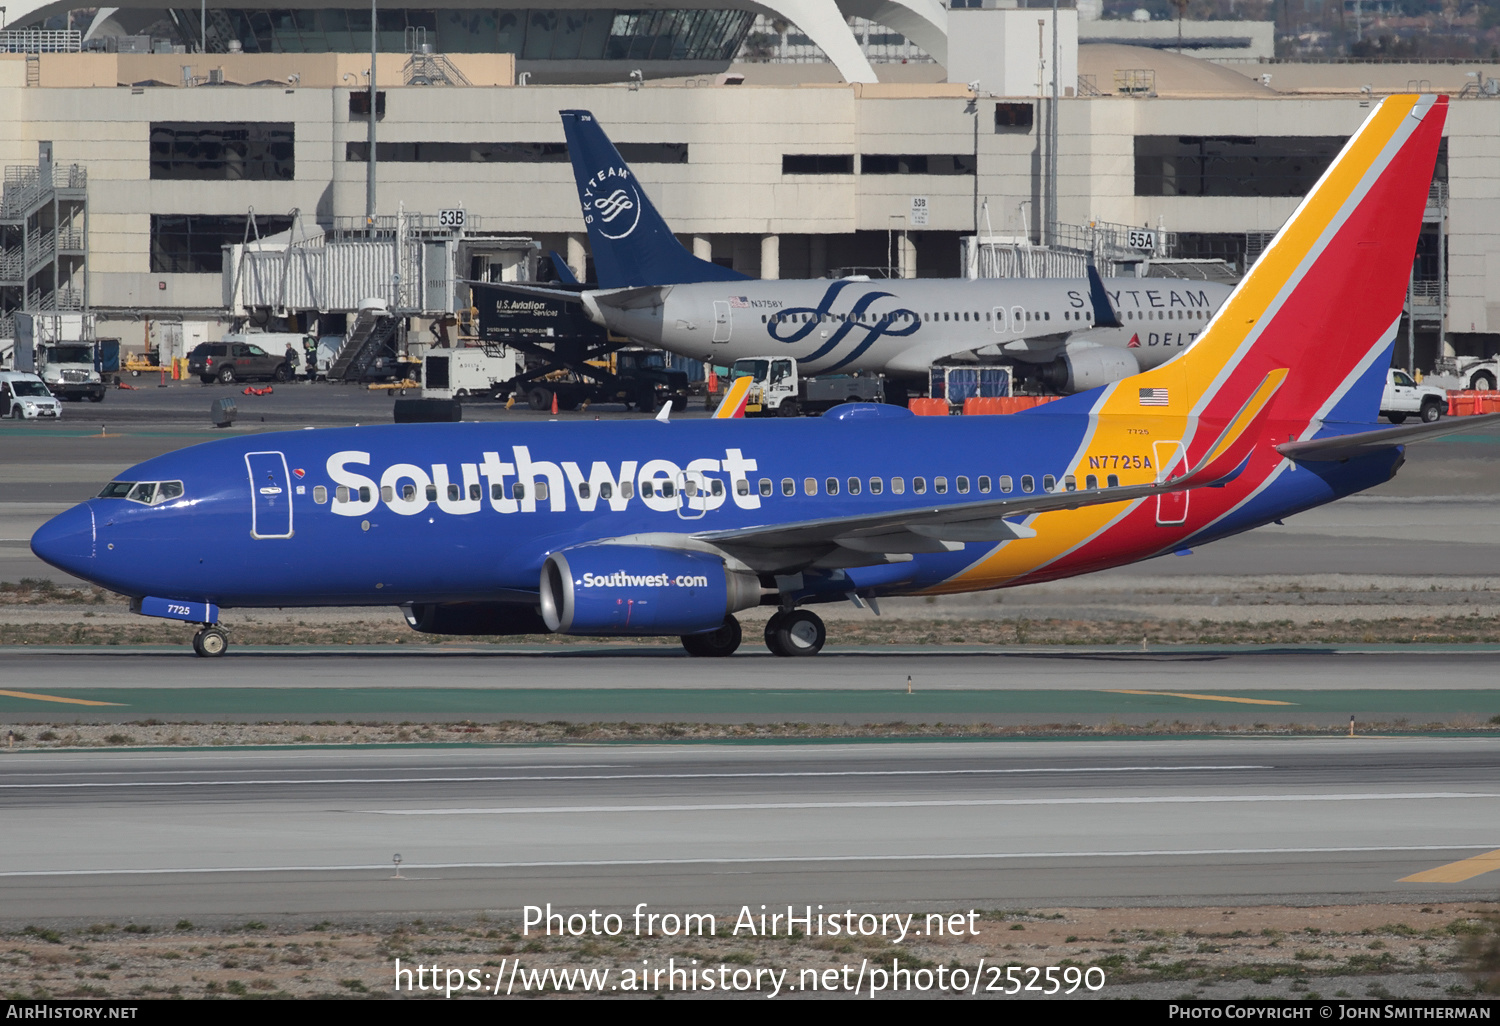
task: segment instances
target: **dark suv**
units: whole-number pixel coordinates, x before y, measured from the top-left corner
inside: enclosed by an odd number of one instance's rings
[[[190,353],[188,359],[188,373],[197,375],[205,384],[215,380],[227,384],[242,380],[270,379],[280,382],[289,381],[293,372],[287,363],[283,354],[271,354],[255,344],[225,341],[199,344]]]

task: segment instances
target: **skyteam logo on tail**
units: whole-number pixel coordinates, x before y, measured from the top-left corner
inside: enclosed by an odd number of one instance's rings
[[[584,185],[582,210],[586,224],[594,225],[606,239],[617,240],[629,237],[638,226],[643,204],[628,167],[620,166],[597,171]]]

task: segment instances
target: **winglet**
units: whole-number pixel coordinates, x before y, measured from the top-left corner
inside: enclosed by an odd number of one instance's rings
[[[750,388],[753,383],[753,378],[749,376],[741,376],[734,379],[714,414],[714,419],[722,419],[743,418]]]
[[[1091,261],[1087,268],[1090,296],[1094,311],[1094,326],[1116,328],[1124,326],[1110,301],[1097,268]]]
[[[669,423],[673,405],[673,401],[669,399],[655,417],[656,421],[664,424]]]
[[[578,284],[578,280],[570,267],[562,256],[555,251],[549,251],[548,254],[554,271],[559,281],[565,284]]]

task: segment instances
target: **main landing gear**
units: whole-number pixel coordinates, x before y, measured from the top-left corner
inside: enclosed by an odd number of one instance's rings
[[[682,645],[690,655],[697,657],[718,657],[732,655],[742,642],[742,632],[739,622],[733,615],[729,615],[722,626],[714,631],[703,634],[687,635],[681,637]]]
[[[780,611],[773,615],[766,625],[764,638],[768,649],[777,656],[810,656],[819,653],[826,640],[826,628],[820,617],[807,609],[796,609],[789,611]]]
[[[223,655],[229,647],[229,641],[227,633],[221,628],[215,625],[202,627],[194,636],[192,643],[195,654],[201,657],[218,657]]]

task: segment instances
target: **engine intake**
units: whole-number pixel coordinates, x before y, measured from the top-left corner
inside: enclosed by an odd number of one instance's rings
[[[579,546],[551,554],[542,567],[540,587],[542,617],[548,628],[557,633],[592,635],[682,635],[714,630],[723,624],[727,615],[759,604],[761,589],[756,575],[727,568],[720,557],[706,553],[641,546],[605,545]]]

